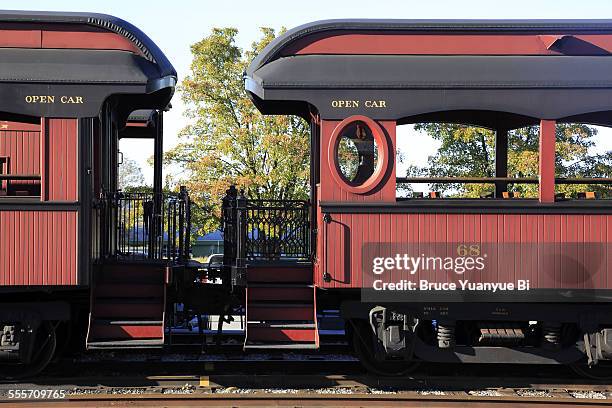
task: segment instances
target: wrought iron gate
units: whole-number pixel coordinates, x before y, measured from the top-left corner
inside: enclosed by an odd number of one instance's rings
[[[159,260],[176,261],[188,259],[190,254],[191,206],[189,196],[185,188],[181,186],[180,193],[167,193],[157,194],[149,192],[110,192],[103,194],[98,205],[100,238],[99,243],[99,257],[139,260]]]

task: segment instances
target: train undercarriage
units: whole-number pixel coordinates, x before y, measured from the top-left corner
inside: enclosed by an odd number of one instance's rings
[[[610,338],[611,333],[610,305],[579,304],[540,304],[526,303],[504,304],[470,303],[456,304],[414,304],[408,303],[383,306],[365,304],[358,301],[343,302],[342,316],[348,319],[353,330],[354,343],[360,342],[356,348],[360,358],[370,370],[381,373],[403,373],[416,362],[502,364],[568,364],[579,370],[600,365],[608,375],[607,363],[600,364],[612,358]]]
[[[426,362],[448,363],[562,364],[572,366],[579,374],[599,378],[608,378],[610,371],[608,360],[612,359],[612,326],[610,306],[605,304],[489,304],[485,303],[435,304],[396,303],[383,306],[361,302],[354,294],[321,290],[316,325],[323,339],[327,335],[350,345],[366,369],[380,375],[404,375]],[[284,344],[272,337],[268,343],[269,347],[247,347],[248,320],[243,291],[233,291],[218,275],[212,280],[200,268],[181,273],[167,287],[162,342],[153,347],[133,332],[123,345],[118,339],[108,343],[106,350],[154,348],[170,350],[175,346],[189,344],[203,352],[222,349],[229,344],[248,351],[274,351]],[[28,297],[39,301],[3,303],[1,319],[0,374],[5,378],[20,378],[35,375],[64,353],[84,350],[83,344],[92,330],[90,323],[88,334],[88,305],[85,290],[70,294],[70,301],[53,300],[53,296],[30,293],[22,296],[22,300]],[[296,353],[307,348],[304,337],[294,340]],[[271,326],[279,321],[259,322]],[[99,341],[92,349],[103,348]],[[295,321],[293,330],[303,321]],[[325,350],[324,339],[319,349]],[[553,318],[563,316],[561,322]]]

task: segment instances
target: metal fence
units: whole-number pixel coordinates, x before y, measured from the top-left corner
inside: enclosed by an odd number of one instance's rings
[[[225,263],[230,262],[234,259],[257,260],[311,260],[311,251],[310,202],[301,200],[272,200],[248,199],[241,193],[239,194],[235,188],[231,187],[223,201],[223,220]]]
[[[167,193],[157,194],[149,192],[136,192],[132,193],[116,192],[103,194],[97,209],[99,218],[99,258],[110,258],[140,260],[158,260],[175,261],[188,259],[190,251],[191,205],[189,197],[185,188],[181,187],[180,193]]]

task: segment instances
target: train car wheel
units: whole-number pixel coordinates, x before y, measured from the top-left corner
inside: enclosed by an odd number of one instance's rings
[[[29,364],[0,364],[0,378],[7,380],[15,380],[34,376],[42,372],[53,359],[57,346],[57,337],[55,327],[51,322],[45,321],[36,332],[36,336],[34,350],[32,360]]]
[[[62,322],[57,325],[55,329],[56,345],[56,349],[53,357],[53,361],[58,361],[60,357],[66,353],[70,353],[75,350],[72,337],[73,337],[73,329],[72,322]]]
[[[605,381],[609,382],[612,381],[612,362],[601,361],[597,364],[593,366],[589,367],[585,360],[577,363],[570,364],[570,367],[574,372],[582,377],[600,381]]]
[[[359,324],[357,323],[352,331],[353,333],[353,344],[355,352],[361,363],[368,371],[374,374],[384,376],[403,376],[415,370],[421,364],[417,361],[395,360],[380,361],[376,359],[373,344],[377,340],[367,324]]]

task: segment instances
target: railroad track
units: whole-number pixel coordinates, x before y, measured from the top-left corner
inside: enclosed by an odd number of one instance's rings
[[[19,403],[20,407],[35,406],[195,406],[201,405],[214,406],[381,406],[426,407],[449,406],[465,404],[487,406],[550,406],[554,404],[579,405],[612,405],[612,384],[579,377],[566,367],[541,367],[507,366],[501,379],[496,368],[488,365],[470,366],[428,364],[422,366],[410,376],[389,378],[367,375],[353,356],[340,353],[319,353],[307,354],[277,353],[238,355],[230,354],[178,356],[171,353],[145,357],[137,353],[100,353],[86,358],[80,356],[57,363],[43,375],[32,381],[0,383],[0,402]],[[48,390],[65,392],[65,398],[44,401],[40,398],[9,398],[9,390]]]
[[[595,383],[579,379],[561,382],[543,378],[498,378],[431,376],[384,378],[365,375],[250,375],[213,374],[207,375],[80,377],[39,379],[35,383],[9,384],[0,384],[0,401],[18,403],[21,407],[36,406],[114,406],[229,406],[364,406],[412,406],[427,407],[450,406],[466,404],[485,406],[534,406],[543,407],[557,405],[609,405],[612,401],[612,385]],[[8,398],[9,389],[65,390],[65,398],[43,401],[39,398]]]

